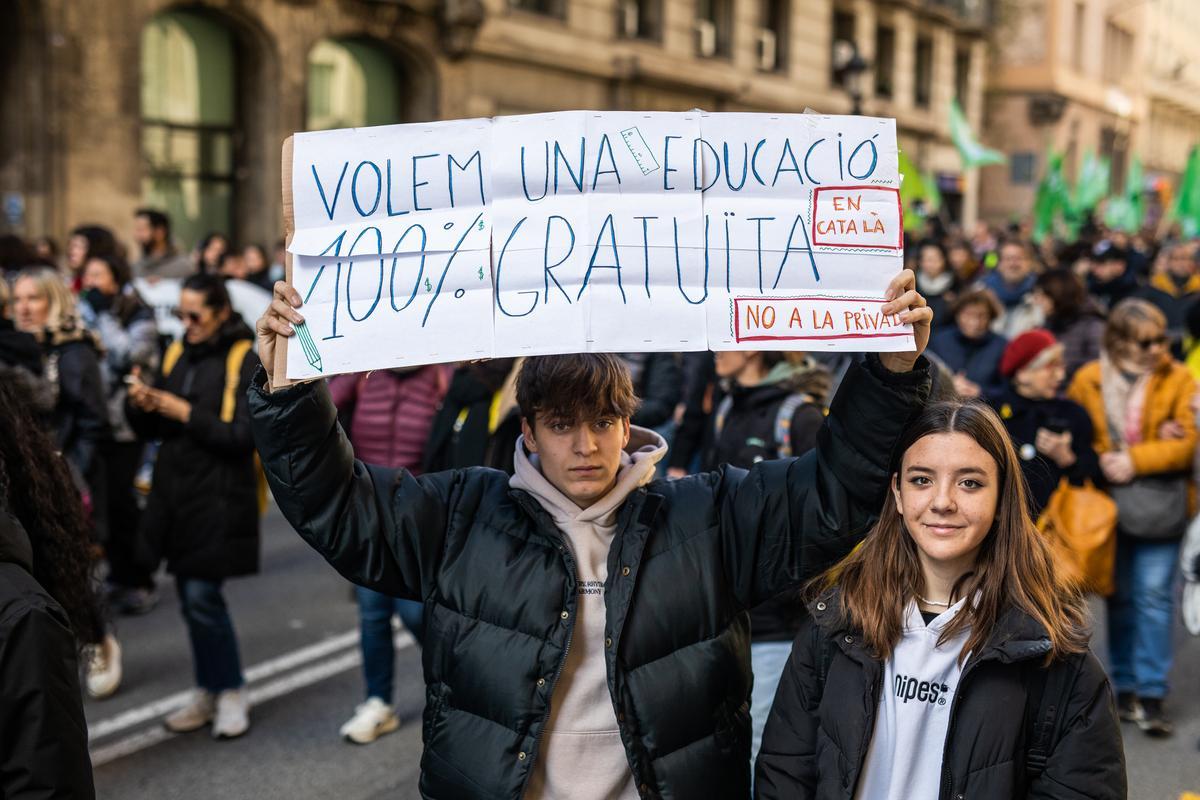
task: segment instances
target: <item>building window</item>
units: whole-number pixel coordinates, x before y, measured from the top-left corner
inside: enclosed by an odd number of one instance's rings
[[[205,15],[189,11],[171,11],[155,16],[141,31],[140,95],[141,103],[141,150],[144,167],[142,194],[144,204],[165,211],[171,218],[174,232],[182,242],[195,242],[211,230],[234,236],[235,176],[237,161],[237,49],[232,31]]]
[[[881,98],[892,99],[894,89],[895,47],[895,28],[879,25],[876,30],[874,74],[875,82],[875,95]]]
[[[838,42],[854,43],[856,22],[854,14],[848,11],[838,9],[834,11],[830,52],[830,86],[839,86],[839,81],[836,72]]]
[[[511,7],[520,10],[540,15],[559,18],[565,18],[566,12],[565,0],[510,0]]]
[[[1105,29],[1103,71],[1103,80],[1108,83],[1122,83],[1129,80],[1134,39],[1133,34],[1109,21]]]
[[[401,122],[401,82],[399,72],[393,59],[380,45],[368,41],[348,40],[322,40],[313,47],[308,56],[307,109],[306,126],[308,130],[317,130],[390,124]]]
[[[768,72],[783,71],[786,67],[786,58],[788,38],[789,4],[788,0],[761,0],[760,24],[756,38],[756,49],[757,65],[760,70]]]
[[[1082,72],[1083,65],[1084,38],[1086,19],[1086,6],[1083,0],[1076,0],[1073,11],[1072,43],[1071,50],[1071,67],[1078,72]]]
[[[1013,153],[1010,158],[1010,184],[1015,185],[1033,185],[1035,181],[1035,168],[1036,164],[1035,155],[1029,152]]]
[[[732,0],[698,0],[695,24],[695,41],[697,54],[702,57],[729,57],[731,51],[732,33]]]
[[[955,92],[960,106],[966,109],[968,103],[970,79],[971,54],[969,49],[958,49],[955,55]]]
[[[928,108],[931,102],[933,62],[933,44],[930,36],[917,36],[915,55],[915,105],[922,108]]]
[[[625,38],[657,41],[662,39],[662,0],[618,0],[618,34]]]

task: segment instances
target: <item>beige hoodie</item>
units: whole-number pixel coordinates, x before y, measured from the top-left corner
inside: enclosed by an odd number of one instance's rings
[[[517,441],[512,487],[529,492],[551,516],[570,547],[576,564],[578,598],[575,624],[565,663],[552,697],[550,715],[541,742],[539,756],[525,796],[526,800],[637,800],[638,794],[621,739],[608,687],[605,660],[606,613],[604,587],[607,577],[607,558],[615,534],[617,514],[629,493],[653,479],[656,464],[668,450],[664,439],[653,431],[631,426],[630,441],[625,450],[614,488],[586,510],[579,508],[542,476],[537,455],[526,456],[521,438]]]

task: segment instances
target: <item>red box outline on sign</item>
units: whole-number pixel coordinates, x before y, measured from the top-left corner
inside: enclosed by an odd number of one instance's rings
[[[876,333],[854,333],[830,335],[781,336],[765,335],[743,337],[740,333],[740,303],[752,301],[763,302],[820,300],[835,301],[851,301],[855,302],[883,304],[885,301],[881,299],[867,299],[855,297],[796,296],[794,297],[742,297],[734,298],[734,333],[736,342],[822,340],[831,340],[892,338],[912,335],[912,332]]]
[[[854,186],[818,187],[813,189],[813,207],[812,240],[812,246],[846,247],[899,250],[903,250],[903,210],[899,190],[895,188],[869,185]],[[817,232],[819,201],[819,194],[823,191],[845,191],[848,190],[869,190],[891,192],[895,194],[898,214],[899,232],[897,245],[876,245],[823,242],[818,239]]]

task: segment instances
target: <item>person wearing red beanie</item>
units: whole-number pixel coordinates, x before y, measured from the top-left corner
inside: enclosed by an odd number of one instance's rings
[[[1016,337],[1006,347],[1000,361],[1000,372],[1007,382],[1004,391],[988,398],[1001,417],[1017,450],[1030,491],[1033,516],[1039,515],[1062,478],[1066,477],[1075,485],[1082,485],[1087,478],[1098,482],[1101,475],[1097,456],[1093,448],[1093,429],[1091,419],[1081,405],[1058,395],[1066,373],[1062,347],[1050,331],[1036,327]]]

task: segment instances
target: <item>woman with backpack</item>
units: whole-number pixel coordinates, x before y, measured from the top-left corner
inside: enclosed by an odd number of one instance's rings
[[[146,384],[136,378],[130,382],[128,402],[129,422],[143,439],[161,439],[152,486],[141,523],[138,541],[145,567],[154,567],[164,555],[173,574],[191,644],[197,689],[190,703],[165,719],[167,729],[179,733],[197,730],[211,723],[213,738],[234,738],[249,728],[248,706],[235,631],[221,590],[225,579],[257,572],[259,563],[259,491],[246,391],[259,360],[252,349],[253,333],[233,310],[222,277],[199,273],[183,282],[178,312],[185,326],[184,339],[166,350],[158,379]]]
[[[870,800],[1001,799],[1048,797],[1126,798],[1126,781],[1122,743],[1109,682],[1087,644],[1086,608],[1079,590],[1067,583],[1030,517],[1019,459],[996,413],[980,402],[930,404],[909,427],[895,450],[899,457],[879,521],[857,550],[809,586],[811,617],[802,624],[778,691],[758,759],[755,788],[758,800],[846,798]]]

